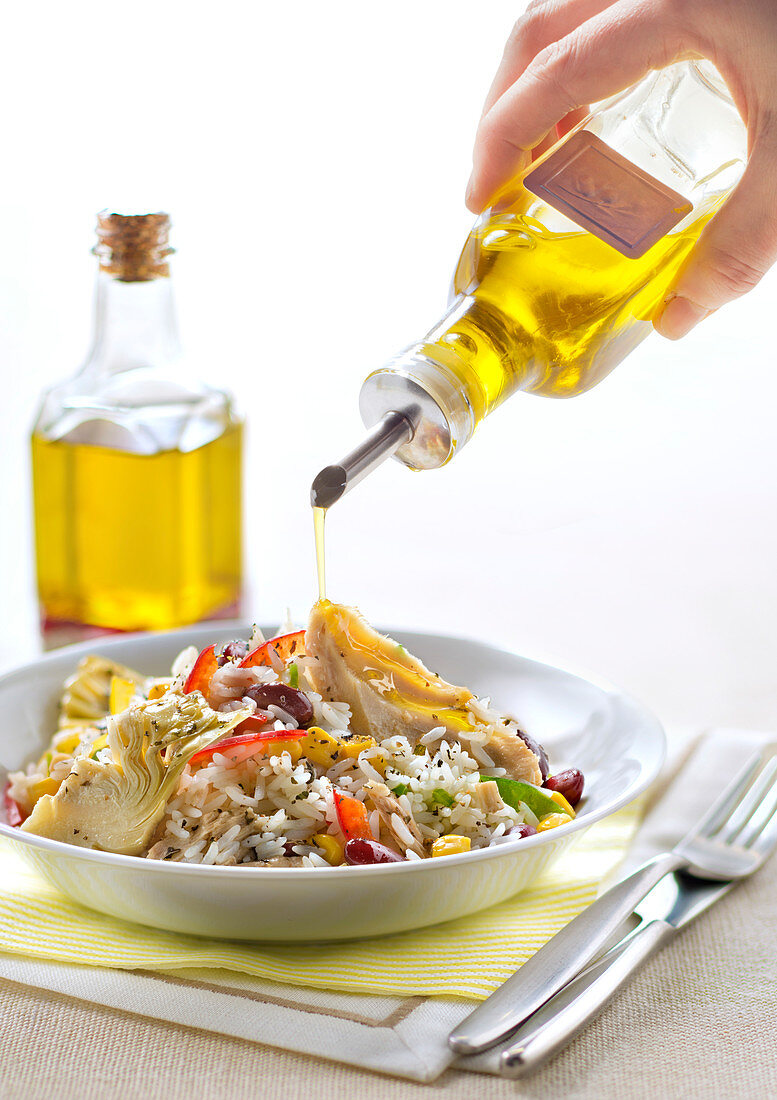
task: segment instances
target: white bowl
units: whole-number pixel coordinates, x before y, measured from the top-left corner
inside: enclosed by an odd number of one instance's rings
[[[396,632],[394,636],[444,678],[466,685],[515,717],[547,749],[553,772],[572,765],[581,768],[586,778],[585,799],[578,817],[568,825],[529,838],[506,840],[489,848],[460,855],[380,866],[321,869],[196,866],[94,851],[31,835],[0,823],[0,832],[46,880],[75,900],[98,911],[159,928],[226,939],[303,941],[373,936],[420,927],[479,911],[524,890],[583,830],[633,800],[657,776],[665,751],[665,737],[657,720],[632,699],[607,685],[478,642],[431,634]],[[245,624],[207,624],[162,634],[128,635],[64,648],[0,678],[0,780],[43,752],[54,729],[61,685],[83,655],[98,652],[152,675],[164,675],[181,648],[246,635]]]

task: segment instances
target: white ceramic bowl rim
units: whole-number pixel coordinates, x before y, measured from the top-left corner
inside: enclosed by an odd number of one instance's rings
[[[261,873],[263,882],[269,877],[286,880],[292,877],[326,873],[328,880],[346,875],[350,880],[355,872],[365,875],[412,874],[429,865],[429,860],[408,860],[396,863],[369,865],[344,865],[329,868],[228,866],[176,863],[84,848],[28,833],[0,821],[0,836],[53,852],[64,851],[70,856],[84,861],[136,869],[141,862],[148,872],[158,874],[229,876]],[[116,637],[99,638],[57,649],[0,676],[0,690],[16,678],[20,678],[34,668],[61,660],[64,655],[72,656],[75,662],[81,657],[95,652],[119,648],[127,641],[139,641],[146,637],[162,639],[180,636],[184,645],[187,636],[233,633],[234,638],[244,636],[250,625],[238,620],[204,624],[150,635],[145,633],[123,634]],[[650,719],[658,745],[652,768],[646,766],[640,774],[638,782],[627,788],[622,794],[591,813],[576,817],[569,825],[561,826],[567,835],[615,813],[640,795],[659,774],[666,755],[666,740],[661,724],[640,706],[644,719]],[[525,838],[506,839],[481,849],[435,858],[452,865],[500,857],[511,851],[525,851],[552,842],[554,829]],[[534,663],[580,678],[607,694],[615,694],[639,707],[633,698],[600,678],[533,659]],[[487,649],[490,644],[459,636],[458,640]],[[5,782],[4,769],[0,769],[0,781]],[[416,636],[423,637],[425,632],[413,631]],[[427,633],[430,638],[440,636]]]

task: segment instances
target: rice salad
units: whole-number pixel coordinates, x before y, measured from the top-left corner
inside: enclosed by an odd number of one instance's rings
[[[149,677],[101,657],[86,657],[64,687],[57,730],[44,756],[10,777],[4,793],[7,821],[25,830],[74,844],[163,861],[257,868],[300,866],[310,868],[420,860],[482,848],[508,837],[522,837],[569,823],[582,793],[582,775],[575,768],[549,777],[546,754],[512,719],[491,708],[490,702],[440,679],[394,641],[376,633],[355,610],[324,601],[314,607],[307,631],[287,631],[267,641],[256,628],[251,638],[181,652],[167,677]]]

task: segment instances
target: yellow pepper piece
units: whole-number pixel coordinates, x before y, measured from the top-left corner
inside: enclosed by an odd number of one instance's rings
[[[309,728],[305,736],[298,742],[304,755],[310,762],[328,770],[340,757],[341,742],[338,738],[319,727],[314,726]]]
[[[323,856],[331,866],[336,866],[342,864],[344,860],[344,856],[343,847],[336,837],[328,834],[315,834],[312,838],[313,843],[322,850]]]
[[[80,742],[81,736],[80,731],[75,731],[69,730],[54,737],[54,745],[55,751],[67,755],[71,755],[75,750]]]
[[[377,742],[370,736],[357,734],[347,739],[339,739],[339,746],[341,757],[347,757],[355,760],[363,750],[377,746]]]
[[[56,794],[60,786],[61,780],[57,780],[51,777],[47,777],[28,787],[28,796],[33,805],[44,795],[52,795]]]
[[[171,685],[171,681],[162,681],[151,686],[148,693],[148,699],[149,701],[158,699],[168,692]]]
[[[432,845],[431,854],[432,858],[448,855],[471,851],[471,842],[470,838],[455,834],[448,834],[437,839]]]
[[[291,758],[292,764],[296,765],[299,761],[302,755],[302,749],[298,741],[290,740],[268,741],[263,748],[262,755],[273,756],[280,756],[283,752],[287,752]]]
[[[561,809],[564,813],[568,814],[570,818],[575,818],[576,814],[573,808],[564,795],[557,791],[551,791],[549,796]]]
[[[99,751],[107,746],[108,742],[107,733],[97,738],[92,744],[89,751],[89,756],[94,759]]]
[[[126,710],[129,705],[131,700],[135,693],[135,682],[116,676],[112,676],[110,685],[109,704],[109,711],[112,716],[121,713]]]
[[[375,747],[377,743],[374,738],[364,735],[356,735],[346,738],[341,738],[318,727],[314,726],[309,728],[305,736],[298,742],[302,753],[310,762],[328,770],[339,760],[348,759],[356,760],[362,751]],[[370,763],[381,773],[385,770],[387,762],[383,754],[370,759]]]
[[[551,813],[541,818],[538,823],[537,828],[538,832],[546,831],[569,823],[570,817],[565,813]]]

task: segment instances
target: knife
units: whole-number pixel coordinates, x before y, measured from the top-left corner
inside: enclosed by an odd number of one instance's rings
[[[667,874],[636,907],[634,912],[639,919],[637,927],[543,1005],[512,1035],[510,1044],[501,1054],[500,1071],[504,1076],[519,1077],[534,1071],[566,1045],[595,1018],[608,1002],[647,959],[673,938],[678,932],[732,889],[736,882],[712,882],[699,880],[679,870]]]

